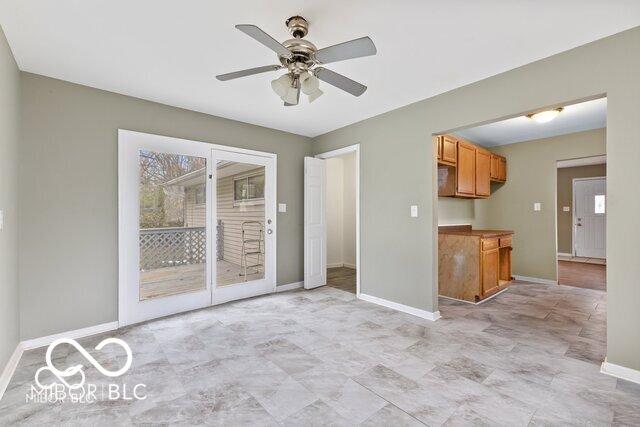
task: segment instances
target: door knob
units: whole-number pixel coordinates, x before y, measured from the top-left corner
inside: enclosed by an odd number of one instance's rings
[[[579,223],[575,225],[579,226],[583,226],[582,225],[581,223]]]

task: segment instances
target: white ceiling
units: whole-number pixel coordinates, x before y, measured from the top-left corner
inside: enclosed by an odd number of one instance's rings
[[[223,1],[115,0],[5,0],[0,3],[0,20],[20,69],[119,93],[309,136],[315,136],[390,110],[452,89],[624,30],[640,24],[640,2],[636,0],[491,0],[479,1],[457,0],[352,1],[338,0]],[[370,86],[359,99],[323,83],[325,95],[313,103],[285,108],[268,83],[279,74],[271,73],[225,82],[214,80],[215,75],[240,69],[276,63],[275,54],[233,27],[239,23],[254,23],[281,41],[289,38],[283,20],[299,13],[310,21],[309,39],[320,48],[369,34],[378,47],[378,55],[332,64],[329,68]]]
[[[459,136],[487,147],[502,145],[543,138],[606,127],[607,98],[601,98],[581,103],[565,106],[562,112],[552,121],[545,123],[539,123],[525,116],[517,117],[455,132]]]

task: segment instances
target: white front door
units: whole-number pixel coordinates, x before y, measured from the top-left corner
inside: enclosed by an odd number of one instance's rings
[[[606,258],[606,178],[586,178],[584,179],[574,179],[573,183],[574,205],[574,244],[575,256],[581,257],[600,258]]]
[[[122,326],[233,300],[276,291],[276,155],[163,136],[119,130],[119,322]]]
[[[309,289],[326,285],[326,212],[325,204],[326,194],[326,165],[324,160],[305,156],[304,163],[304,288]]]
[[[213,179],[215,186],[212,221],[218,231],[215,248],[216,258],[214,265],[215,288],[213,292],[213,303],[217,304],[276,291],[276,158],[272,155],[260,155],[241,153],[234,150],[216,149],[212,153],[212,162],[216,165]]]

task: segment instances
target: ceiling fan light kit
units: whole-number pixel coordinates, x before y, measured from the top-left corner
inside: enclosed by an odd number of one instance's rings
[[[377,53],[375,45],[369,37],[364,37],[317,50],[316,45],[303,38],[308,34],[309,24],[307,20],[300,16],[293,16],[286,20],[286,25],[293,38],[280,43],[255,25],[248,24],[236,25],[238,29],[275,52],[278,56],[279,65],[272,65],[253,68],[215,76],[218,80],[225,81],[266,72],[286,69],[286,73],[270,82],[272,89],[284,102],[285,106],[298,105],[301,90],[308,98],[309,102],[313,102],[324,93],[320,88],[319,80],[334,86],[355,96],[360,96],[366,91],[367,87],[342,75],[320,66],[325,64],[344,60],[373,55]]]

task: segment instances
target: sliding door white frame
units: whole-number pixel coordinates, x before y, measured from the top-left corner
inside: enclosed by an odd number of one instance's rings
[[[270,282],[269,287],[275,291],[276,281],[276,216],[275,209],[277,197],[276,154],[166,136],[156,135],[127,130],[118,129],[118,252],[119,256],[118,297],[118,321],[120,327],[148,320],[153,313],[153,318],[190,310],[211,305],[216,301],[215,292],[215,248],[212,244],[215,240],[215,226],[213,220],[206,222],[207,251],[206,288],[202,291],[198,291],[160,299],[143,301],[145,306],[152,306],[171,297],[173,301],[165,307],[158,307],[136,314],[141,305],[136,303],[138,290],[133,285],[139,282],[139,253],[137,249],[139,236],[138,161],[139,149],[145,149],[160,152],[202,157],[207,159],[207,178],[214,175],[213,150],[267,158],[272,166],[270,180],[273,184],[267,188],[273,205],[269,212],[273,232],[269,248],[272,252],[268,265],[265,261],[265,279]],[[215,217],[214,210],[215,190],[212,179],[206,179],[206,209],[211,219]],[[241,293],[239,297],[253,296]]]

